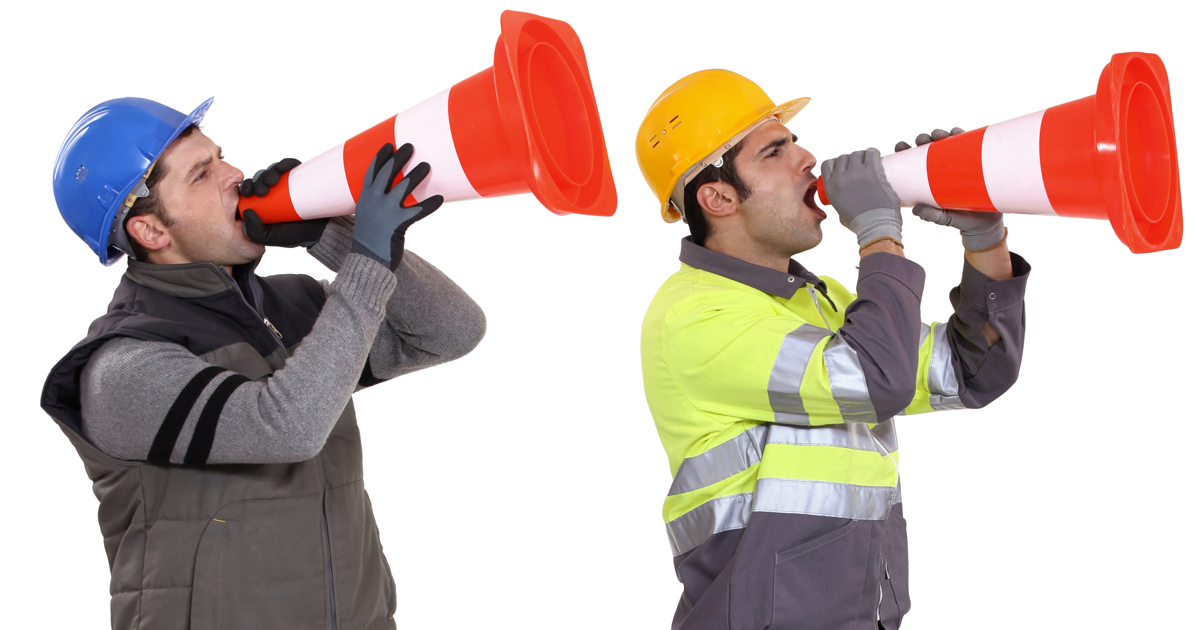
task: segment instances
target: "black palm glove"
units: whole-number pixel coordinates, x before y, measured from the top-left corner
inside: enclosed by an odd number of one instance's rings
[[[403,253],[405,232],[412,224],[430,214],[442,205],[442,195],[435,195],[406,208],[403,203],[409,195],[429,174],[430,168],[427,162],[418,163],[399,182],[392,183],[412,157],[413,147],[408,142],[395,151],[391,143],[387,143],[379,150],[365,173],[362,190],[356,205],[352,252],[370,257],[388,266],[393,271],[399,266]]]
[[[299,160],[292,158],[285,158],[256,173],[253,178],[244,180],[239,187],[239,194],[244,197],[257,196],[262,197],[267,195],[271,187],[277,184],[283,174],[301,164]]]
[[[265,224],[253,209],[248,208],[243,211],[243,232],[250,240],[263,245],[283,247],[312,246],[321,238],[328,220],[324,218],[309,220],[269,224]],[[293,158],[286,158],[256,173],[253,178],[244,180],[239,186],[239,194],[243,197],[266,196],[272,187],[279,183],[282,174],[298,166],[301,162]]]

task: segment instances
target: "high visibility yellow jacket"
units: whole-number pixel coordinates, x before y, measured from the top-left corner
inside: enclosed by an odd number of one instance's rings
[[[893,575],[889,555],[907,562],[902,519],[899,514],[898,442],[892,416],[984,405],[1015,382],[1023,340],[1023,292],[1028,266],[1014,254],[1015,279],[997,282],[966,266],[963,286],[951,294],[959,307],[951,325],[919,322],[924,273],[917,264],[889,254],[875,254],[861,260],[857,296],[831,278],[818,278],[793,261],[787,274],[709,251],[684,239],[681,269],[664,283],[648,309],[642,328],[642,369],[647,399],[674,476],[662,513],[684,590],[675,627],[709,627],[696,620],[709,617],[744,618],[748,625],[780,623],[794,613],[821,627],[858,627],[879,617],[897,625],[908,604],[906,577]],[[842,531],[838,545],[818,545],[836,557],[815,563],[826,584],[810,593],[781,593],[777,555],[798,544],[834,534],[862,522],[858,538]],[[879,567],[854,567],[842,586],[862,595],[852,604],[814,616],[814,607],[829,609],[827,589],[842,588],[835,577],[862,560],[860,551]],[[715,582],[729,580],[724,610],[716,612],[705,598]],[[1002,343],[989,349],[980,327],[989,320],[1001,331]],[[738,589],[748,590],[744,600],[732,601]],[[885,583],[891,602],[881,601]],[[963,298],[963,287],[977,294]]]

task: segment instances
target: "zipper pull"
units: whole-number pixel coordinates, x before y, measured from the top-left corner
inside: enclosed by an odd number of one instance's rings
[[[824,323],[827,330],[840,336],[840,332],[834,331],[825,317],[815,291],[811,284],[806,287],[808,292],[810,295],[818,313]]]
[[[268,318],[264,317],[263,322],[271,331],[278,339],[282,339],[282,335],[278,329],[270,322]]]

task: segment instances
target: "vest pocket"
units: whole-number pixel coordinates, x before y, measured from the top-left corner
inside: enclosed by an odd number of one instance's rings
[[[833,630],[853,627],[859,613],[869,559],[871,534],[870,523],[851,521],[845,525],[802,544],[776,553],[773,591],[772,628]]]
[[[198,546],[192,586],[190,629],[195,630],[242,628],[269,629],[320,629],[329,627],[328,619],[321,497],[317,496],[236,503],[222,507],[207,526]]]

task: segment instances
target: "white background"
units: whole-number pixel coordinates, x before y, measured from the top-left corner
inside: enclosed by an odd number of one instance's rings
[[[226,3],[27,3],[6,9],[0,33],[4,133],[0,151],[7,221],[2,378],[3,422],[0,602],[4,627],[107,627],[108,570],[89,482],[73,449],[37,404],[44,375],[104,310],[125,264],[104,268],[59,218],[49,184],[54,156],[73,121],[99,101],[136,94],[186,111],[215,94],[204,130],[248,174],[286,155],[306,159],[490,65],[502,8],[517,8],[568,21],[584,42],[620,198],[615,218],[555,217],[529,195],[448,205],[410,232],[408,245],[453,277],[481,304],[488,316],[488,336],[469,357],[357,395],[368,482],[387,553],[399,583],[401,627],[667,628],[679,593],[659,511],[671,475],[644,401],[638,358],[640,320],[659,283],[675,269],[682,224],[664,225],[634,161],[633,136],[646,108],[667,85],[692,70],[722,66],[750,76],[777,101],[811,95],[813,103],[789,126],[819,159],[871,145],[884,149],[937,126],[972,129],[1092,94],[1111,54],[1135,50],[1159,53],[1170,72],[1184,199],[1194,200],[1197,95],[1194,23],[1170,2],[1006,3],[726,2],[553,3],[432,2]],[[1194,233],[1175,251],[1132,256],[1106,222],[1009,215],[1010,246],[1032,262],[1025,361],[1019,383],[988,409],[902,419],[905,510],[909,520],[913,606],[905,628],[1195,627],[1197,469],[1200,465],[1200,412],[1196,412],[1198,257]],[[928,271],[923,316],[944,321],[962,263],[956,232],[908,219],[905,251]],[[809,268],[854,286],[856,255],[853,238],[833,217],[821,247],[798,258]],[[271,251],[259,271],[331,275],[300,251]]]

